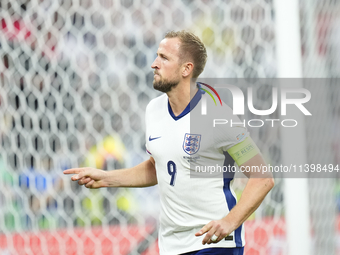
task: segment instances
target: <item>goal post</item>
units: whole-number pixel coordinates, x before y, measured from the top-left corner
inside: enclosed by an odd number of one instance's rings
[[[278,78],[281,79],[299,78],[301,82],[294,82],[294,87],[302,87],[302,60],[300,36],[299,7],[298,1],[292,0],[283,1],[278,0],[274,1],[275,11],[276,37],[276,48],[277,58]],[[288,251],[288,255],[311,254],[311,236],[308,187],[307,173],[305,178],[300,179],[284,178],[284,192],[286,228]],[[281,128],[282,150],[282,161],[283,165],[291,165],[289,164],[302,165],[307,163],[306,150],[305,133],[306,125],[305,127],[304,117],[298,114],[299,109],[295,109],[293,113],[287,117],[298,120],[299,125],[294,128],[294,132],[286,128]],[[289,87],[286,82],[281,81],[281,88]]]

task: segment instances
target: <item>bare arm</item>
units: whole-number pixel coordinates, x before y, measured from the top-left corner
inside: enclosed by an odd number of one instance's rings
[[[274,184],[274,180],[271,173],[269,173],[265,176],[262,174],[254,172],[245,173],[249,179],[238,203],[237,204],[224,219],[229,222],[235,224],[231,227],[235,229],[238,227],[257,209],[262,202],[269,191],[273,188]],[[259,167],[265,165],[265,163],[261,155],[258,154],[241,166],[257,166]]]
[[[151,157],[147,160],[134,167],[126,169],[106,171],[101,170],[92,168],[77,168],[65,170],[63,173],[66,174],[75,174],[70,179],[74,181],[78,181],[78,185],[84,185],[88,188],[92,188],[94,189],[104,187],[145,187],[152,186],[157,184],[157,179],[154,159]]]
[[[273,188],[274,184],[274,180],[271,173],[267,173],[266,175],[254,172],[248,172],[250,173],[245,173],[249,179],[240,199],[240,200],[227,216],[220,220],[212,221],[203,227],[195,236],[200,236],[207,233],[203,240],[203,244],[208,244],[213,243],[210,238],[215,234],[218,238],[214,243],[218,242],[228,235],[242,224],[259,206],[264,199],[268,192]],[[265,165],[265,163],[261,155],[262,154],[258,154],[240,166],[247,167],[256,166],[260,167]]]

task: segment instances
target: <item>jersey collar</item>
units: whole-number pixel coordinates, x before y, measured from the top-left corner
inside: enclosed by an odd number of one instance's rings
[[[199,88],[201,88],[201,86],[198,82],[197,84],[198,90],[195,95],[191,100],[182,113],[177,116],[175,116],[175,114],[173,112],[168,99],[168,109],[169,113],[174,120],[176,121],[180,119],[186,115],[197,105],[200,100],[202,96],[205,92]]]

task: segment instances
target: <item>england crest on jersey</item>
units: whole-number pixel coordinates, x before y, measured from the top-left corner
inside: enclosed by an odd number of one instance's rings
[[[183,149],[187,154],[192,155],[198,152],[198,151],[200,147],[201,135],[196,134],[192,134],[186,133],[184,137],[183,148]]]

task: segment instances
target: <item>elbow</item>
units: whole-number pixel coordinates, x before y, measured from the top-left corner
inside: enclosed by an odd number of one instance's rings
[[[267,185],[265,186],[268,186],[269,192],[275,185],[275,181],[273,177],[271,177],[267,179]]]

